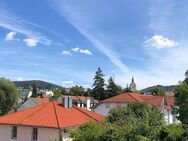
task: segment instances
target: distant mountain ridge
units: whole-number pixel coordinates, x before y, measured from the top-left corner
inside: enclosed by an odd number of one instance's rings
[[[175,91],[175,89],[176,85],[165,86],[161,85],[155,85],[157,86],[152,86],[141,90],[141,92],[148,93],[149,93],[155,88],[161,88],[165,90],[167,92],[171,92]]]
[[[27,89],[32,88],[33,83],[36,83],[34,84],[38,87],[36,88],[43,89],[47,89],[51,90],[58,89],[63,89],[63,87],[49,82],[38,80],[30,80],[28,81],[13,81],[17,87],[21,87]]]

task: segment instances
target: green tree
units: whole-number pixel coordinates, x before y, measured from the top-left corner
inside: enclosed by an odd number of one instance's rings
[[[125,139],[129,138],[130,139],[134,139],[139,138],[146,139],[155,140],[158,138],[159,132],[162,127],[162,126],[164,123],[164,117],[162,113],[155,107],[149,106],[148,104],[144,103],[131,103],[133,104],[128,104],[128,106],[126,107],[122,107],[116,108],[111,110],[109,115],[106,120],[112,124],[114,124],[124,128],[129,127],[131,130],[127,137]]]
[[[92,93],[94,94],[92,94],[94,98],[100,100],[104,100],[105,98],[105,82],[104,84],[105,81],[103,77],[104,77],[104,75],[101,69],[100,70],[100,66],[96,72],[94,79],[93,88],[93,92]]]
[[[184,82],[180,82],[179,85],[176,86],[176,96],[175,94],[176,100],[176,105],[178,108],[176,109],[179,114],[178,119],[184,124],[188,126],[188,84]]]
[[[68,95],[68,92],[64,89],[58,89],[54,90],[54,96],[53,97],[57,98],[62,96],[63,95]]]
[[[32,96],[30,96],[34,98],[38,97],[37,91],[37,87],[35,83],[33,81],[32,88]]]
[[[72,87],[69,91],[69,95],[76,96],[83,96],[85,92],[84,88],[81,86],[76,86]]]
[[[9,80],[4,78],[0,78],[0,115],[2,115],[6,114],[14,108],[15,108],[18,103],[19,95],[16,87],[14,83],[13,83]]]
[[[157,96],[165,96],[165,90],[164,89],[159,87],[156,87],[151,90],[152,95]]]
[[[182,141],[184,137],[183,137],[185,132],[182,126],[182,124],[170,124],[168,125],[164,125],[162,129],[160,130],[160,134],[159,139],[163,141]]]
[[[126,107],[119,107],[111,110],[108,117],[107,116],[106,121],[105,121],[99,124],[97,123],[91,122],[84,125],[83,125],[76,130],[71,133],[72,138],[73,136],[73,141],[154,141],[159,139],[159,135],[164,123],[163,115],[157,108],[147,105],[149,104],[143,103],[133,103],[131,104],[130,104]]]
[[[71,132],[70,136],[73,138],[73,141],[104,141],[103,138],[104,132],[104,128],[102,128],[102,126],[91,121],[83,125],[80,126],[80,128],[79,126],[77,130]]]
[[[121,93],[123,91],[121,87],[115,84],[114,80],[113,80],[111,76],[108,81],[108,83],[106,93],[107,94],[106,98],[112,97],[117,95]]]
[[[92,89],[88,88],[84,93],[84,96],[88,97],[92,97]]]

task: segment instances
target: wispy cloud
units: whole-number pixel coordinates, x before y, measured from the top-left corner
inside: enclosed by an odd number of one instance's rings
[[[78,47],[74,47],[76,48],[72,48],[71,51],[77,52],[81,49]]]
[[[80,13],[77,11],[75,11],[74,7],[69,6],[71,5],[65,5],[67,4],[62,1],[57,1],[59,0],[53,2],[57,5],[55,7],[59,9],[55,9],[63,16],[61,17],[65,17],[69,23],[73,25],[82,35],[92,43],[94,47],[95,47],[100,51],[107,57],[109,58],[112,63],[118,67],[121,71],[125,73],[130,72],[128,68],[116,55],[117,54],[110,45],[108,45],[104,42],[95,36],[97,35],[93,33],[86,27],[90,27],[91,25],[90,23],[86,23],[84,22],[89,20],[84,18],[82,14],[84,13]],[[86,25],[88,26],[83,26]]]
[[[80,49],[80,52],[81,54],[92,55],[92,52],[86,49]]]
[[[72,55],[70,51],[64,50],[63,52],[62,50],[62,55],[69,56],[71,56]]]
[[[92,55],[92,52],[90,50],[86,49],[82,49],[78,47],[74,47],[76,48],[72,48],[71,51],[76,52],[78,52],[82,54],[88,55]]]
[[[10,41],[14,39],[14,38],[17,33],[12,31],[10,32],[8,32],[5,38],[6,41]]]
[[[44,35],[36,30],[37,25],[25,20],[11,12],[6,9],[5,6],[1,5],[0,6],[0,27],[2,27],[24,35],[28,38],[34,39],[38,41],[39,43],[47,45],[50,45],[52,41]]]
[[[37,44],[40,42],[38,40],[30,38],[26,38],[28,39],[23,39],[23,43],[24,41],[26,45],[30,47],[34,47],[38,45]]]
[[[159,48],[157,49],[166,48],[170,48],[175,47],[179,45],[179,43],[173,40],[167,39],[169,38],[164,37],[161,35],[155,35],[149,39],[145,41],[145,45],[150,47]]]

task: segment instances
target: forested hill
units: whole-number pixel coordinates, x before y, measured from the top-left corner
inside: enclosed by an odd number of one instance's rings
[[[165,90],[167,92],[173,92],[175,89],[175,85],[168,86],[156,85],[157,86],[152,86],[141,90],[142,92],[147,93],[151,92],[153,89],[157,88],[161,88]]]
[[[59,88],[57,89],[61,89],[64,88],[60,86],[52,83],[39,80],[32,80],[28,81],[13,81],[16,85],[18,87],[27,88],[25,89],[32,88],[33,83],[38,87],[36,88],[42,89],[46,89],[53,90]]]

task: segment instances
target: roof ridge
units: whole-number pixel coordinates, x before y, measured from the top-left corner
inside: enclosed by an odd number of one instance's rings
[[[132,94],[128,93],[129,97],[130,96],[138,102],[141,102],[136,98],[135,98]],[[144,102],[146,100],[144,100],[139,96]]]
[[[23,124],[21,123],[25,121],[25,120],[33,115],[38,112],[42,109],[48,104],[49,104],[49,103],[41,105],[40,104],[41,108],[40,108],[34,112],[29,115],[21,121],[20,120],[19,124]]]
[[[36,101],[31,97],[31,99],[34,103],[38,105]]]
[[[98,120],[91,116],[85,112],[84,113],[84,109],[81,110],[81,109],[76,106],[73,106],[75,109],[88,116],[96,121],[98,121]]]
[[[53,101],[53,105],[55,113],[55,114],[57,121],[58,128],[60,128],[59,118],[58,117],[56,109],[54,102]]]

